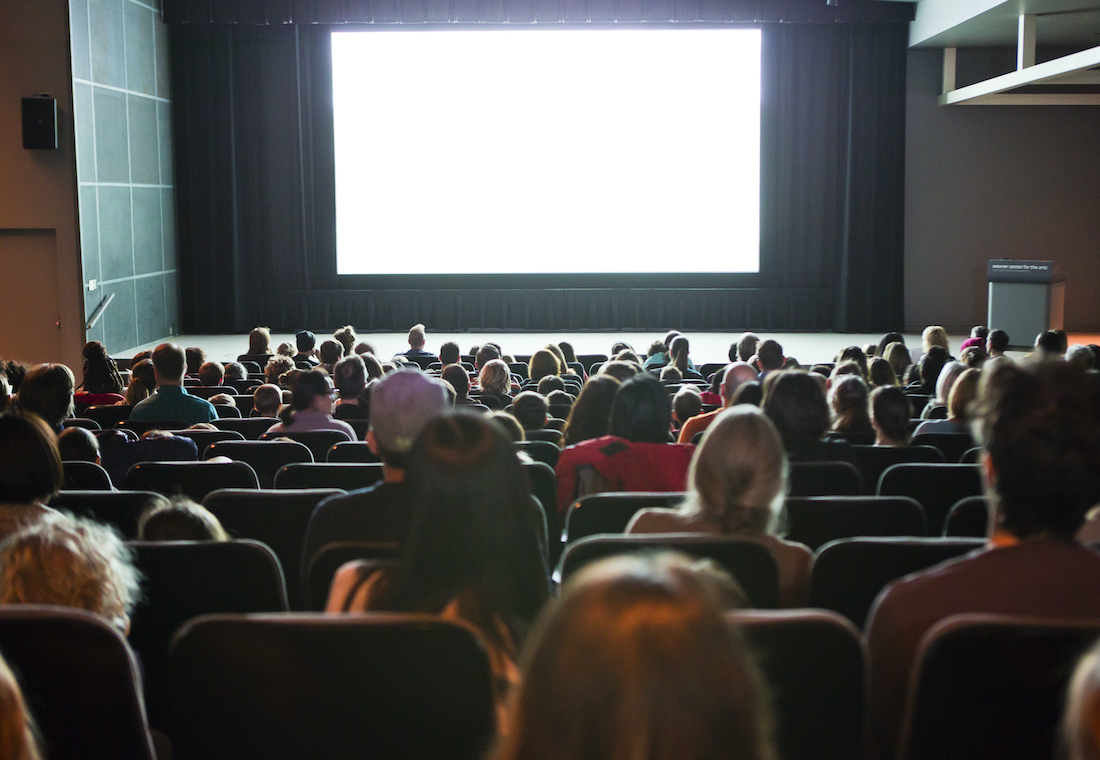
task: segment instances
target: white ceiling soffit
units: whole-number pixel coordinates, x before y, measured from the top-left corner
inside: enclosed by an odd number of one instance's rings
[[[910,46],[924,48],[944,48],[944,92],[939,101],[944,105],[1100,105],[1100,0],[919,0],[910,31]],[[955,48],[1012,47],[1017,48],[1018,70],[1001,76],[961,88],[955,89]],[[1035,65],[1035,49],[1036,45],[1074,48],[1081,51]]]

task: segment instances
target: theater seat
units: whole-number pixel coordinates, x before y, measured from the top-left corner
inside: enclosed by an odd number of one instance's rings
[[[879,536],[898,536],[923,537],[927,535],[927,522],[922,506],[913,499],[905,497],[847,496],[825,496],[787,499],[784,506],[787,522],[786,539],[804,544],[814,551],[830,541],[843,538]]]
[[[346,563],[359,560],[376,562],[383,566],[394,566],[402,545],[395,542],[341,542],[327,544],[314,553],[308,560],[304,585],[304,600],[307,611],[324,611],[332,581],[340,567]]]
[[[1057,744],[1057,728],[1064,706],[1065,692],[1076,661],[1100,635],[1100,619],[1087,622],[990,615],[958,615],[944,620],[925,635],[914,670],[916,680],[910,689],[899,745],[898,760],[1053,760]]]
[[[50,506],[115,527],[124,538],[130,540],[137,538],[139,518],[149,504],[158,499],[158,494],[148,491],[63,490],[50,501]]]
[[[489,662],[480,638],[470,627],[425,615],[370,614],[366,615],[220,616],[196,619],[179,633],[171,653],[171,677],[174,699],[174,760],[237,760],[244,758],[299,760],[306,758],[402,758],[406,760],[481,760],[494,734],[495,716]]]
[[[114,488],[110,476],[102,466],[93,462],[79,461],[65,461],[63,464],[64,490],[90,490],[109,491]]]
[[[275,476],[284,465],[295,463],[313,463],[312,452],[304,444],[294,441],[248,441],[230,441],[215,443],[205,450],[205,458],[209,459],[219,456],[224,456],[233,460],[247,463],[256,473],[260,488],[270,489],[274,487]]]
[[[595,534],[620,534],[624,532],[634,515],[643,509],[673,507],[682,501],[687,494],[680,492],[620,492],[592,494],[580,498],[569,507],[565,520],[563,540],[567,543]]]
[[[349,491],[368,487],[381,481],[383,477],[383,464],[337,463],[313,463],[289,464],[281,467],[274,479],[275,489],[333,488]]]
[[[140,462],[130,467],[126,476],[125,483],[127,490],[149,490],[168,496],[181,494],[199,503],[212,491],[222,488],[251,488],[256,489],[260,487],[256,474],[248,464],[236,461],[227,462],[197,461],[193,462]]]
[[[921,503],[928,519],[928,530],[930,535],[938,535],[942,533],[947,514],[951,506],[964,497],[982,495],[982,485],[979,466],[967,464],[930,464],[903,464],[893,465],[883,472],[877,487],[877,494],[883,496],[892,495],[909,496]]]
[[[33,713],[48,760],[155,760],[141,690],[139,666],[124,636],[103,618],[81,610],[50,606],[13,605],[0,607],[0,650],[17,676],[28,708]]]
[[[790,479],[789,496],[801,497],[839,495],[857,495],[863,492],[862,480],[859,472],[852,463],[835,461],[810,461],[808,462],[792,462],[790,466]]]

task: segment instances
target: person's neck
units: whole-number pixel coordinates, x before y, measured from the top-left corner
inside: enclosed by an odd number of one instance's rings
[[[402,468],[397,468],[383,462],[383,483],[400,483],[405,481],[405,470]]]

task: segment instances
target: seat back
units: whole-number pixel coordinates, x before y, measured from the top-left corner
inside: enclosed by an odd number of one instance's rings
[[[50,606],[13,605],[0,607],[0,650],[18,678],[28,708],[34,718],[42,738],[42,748],[49,760],[155,760],[141,692],[141,677],[134,655],[122,634],[100,617],[80,610]]]
[[[429,615],[375,615],[215,616],[193,621],[180,632],[171,651],[171,673],[174,701],[174,757],[178,760],[235,760],[248,757],[276,760],[367,757],[415,760],[477,760],[485,754],[494,732],[495,718],[489,661],[478,635],[467,626]]]
[[[729,615],[752,645],[773,698],[778,755],[786,760],[856,760],[864,757],[864,653],[858,629],[839,616],[819,610],[771,611],[737,611]]]
[[[636,535],[602,535],[592,536],[570,543],[563,554],[560,565],[560,579],[562,583],[588,563],[611,556],[635,552],[674,551],[713,561],[735,578],[749,597],[754,607],[761,608],[778,608],[779,594],[778,567],[773,553],[760,543],[738,538],[700,534],[640,534]]]
[[[324,611],[331,585],[336,573],[343,564],[358,560],[389,562],[396,561],[402,544],[394,542],[340,542],[327,544],[316,551],[307,563],[304,591],[306,609],[313,611]]]
[[[852,447],[856,453],[865,492],[874,492],[882,472],[891,465],[902,463],[928,463],[945,462],[944,457],[940,450],[931,446],[872,446],[856,445]]]
[[[972,496],[961,499],[952,506],[946,518],[943,533],[944,537],[965,537],[986,538],[989,532],[989,499],[984,496]]]
[[[158,499],[158,494],[148,491],[62,490],[50,502],[50,506],[115,527],[126,540],[137,539],[139,518],[152,501]]]
[[[383,477],[383,464],[331,463],[311,463],[289,464],[282,467],[275,476],[274,485],[276,489],[302,489],[333,488],[349,491],[368,487],[381,481]]]
[[[542,509],[546,524],[549,554],[548,559],[550,567],[554,566],[561,554],[563,521],[557,510],[557,482],[554,468],[542,461],[523,462],[523,469],[528,478],[532,493],[537,498]]]
[[[908,696],[898,755],[903,760],[952,759],[1043,760],[1055,758],[1057,728],[1064,706],[1066,689],[1077,659],[1100,636],[1100,619],[1088,621],[1050,620],[994,615],[958,615],[944,620],[927,633],[922,642]]]
[[[144,665],[146,698],[151,726],[168,732],[167,673],[168,648],[172,637],[182,624],[198,615],[221,613],[278,612],[288,610],[285,582],[279,562],[270,548],[256,541],[236,540],[225,542],[131,542],[137,567],[143,575],[142,599],[134,609],[129,640]]]
[[[593,494],[582,497],[572,504],[566,514],[563,540],[568,543],[596,534],[622,534],[636,513],[647,508],[674,506],[683,500],[686,494],[682,492],[621,492]]]
[[[93,462],[81,461],[64,461],[63,465],[64,489],[69,490],[88,490],[109,491],[114,489],[110,476],[102,466]]]
[[[556,467],[561,451],[557,445],[548,441],[526,441],[518,441],[514,444],[517,451],[526,453],[532,460],[545,463],[552,468]]]
[[[370,450],[369,445],[362,441],[344,441],[336,444],[327,452],[325,461],[332,463],[381,463],[380,457]]]
[[[930,535],[938,535],[942,533],[947,514],[951,506],[964,497],[982,495],[982,485],[979,466],[967,464],[900,464],[889,467],[880,478],[876,493],[882,496],[892,495],[909,496],[921,503],[928,519],[928,530]]]
[[[312,430],[314,431],[265,433],[260,436],[260,440],[271,440],[279,438],[287,438],[304,444],[309,448],[313,456],[314,462],[321,463],[326,462],[328,451],[339,442],[349,441],[348,435],[341,431],[333,430]]]
[[[257,491],[251,490],[226,489],[212,492],[203,500],[203,505],[214,514],[233,538],[247,538],[262,542],[273,550],[284,570],[290,610],[304,610],[300,570],[302,553],[307,526],[314,509],[323,498],[344,492],[336,489],[282,490]]]
[[[857,495],[862,493],[862,479],[856,467],[849,462],[825,461],[808,461],[804,462],[792,462],[790,466],[789,495],[797,497],[840,495]]]
[[[140,462],[130,467],[126,476],[125,483],[127,490],[147,490],[170,496],[182,494],[200,504],[209,492],[223,488],[249,488],[256,489],[260,487],[256,474],[248,464],[238,461],[224,462],[198,461],[194,462]]]
[[[283,466],[293,463],[310,463],[314,462],[311,451],[303,444],[296,441],[248,441],[229,441],[212,444],[206,451],[205,458],[209,459],[218,456],[225,456],[233,460],[247,463],[255,472],[261,488],[269,489],[274,488],[275,476]]]
[[[952,433],[941,432],[937,433],[929,432],[915,436],[912,441],[913,445],[933,446],[941,451],[946,462],[953,463],[959,463],[966,452],[975,447],[975,442],[970,432]]]
[[[982,547],[985,541],[969,539],[854,538],[835,541],[822,547],[815,558],[811,575],[810,606],[832,610],[846,617],[861,629],[875,599],[886,585],[897,579]]]
[[[118,423],[127,419],[133,409],[133,405],[124,405],[118,406],[112,405],[110,406],[90,406],[83,413],[83,417],[94,421],[103,429],[114,428]]]
[[[187,427],[186,423],[181,420],[172,419],[152,420],[133,420],[127,419],[117,423],[116,427],[120,429],[129,430],[141,436],[152,430],[177,430]]]
[[[66,418],[62,423],[65,428],[76,427],[80,427],[92,431],[97,431],[102,429],[98,423],[91,419],[83,417]]]
[[[537,430],[529,430],[525,431],[526,440],[548,442],[554,445],[558,445],[562,438],[560,431],[552,428],[548,425],[546,428]]]
[[[239,431],[219,430],[189,430],[188,429],[172,431],[174,435],[189,438],[195,442],[200,460],[208,446],[218,442],[227,441],[243,441],[244,437]]]
[[[927,536],[927,521],[920,503],[907,497],[847,496],[788,498],[784,506],[787,522],[787,539],[805,544],[814,551],[830,541],[842,538],[877,536],[899,536],[922,537]]]
[[[212,423],[220,430],[233,430],[241,433],[246,440],[257,440],[273,426],[281,421],[277,418],[259,417],[251,417],[242,419],[228,418],[221,418]]]

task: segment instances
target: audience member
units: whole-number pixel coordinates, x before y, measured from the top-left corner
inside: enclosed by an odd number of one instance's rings
[[[1003,330],[995,329],[990,332],[987,338],[986,345],[986,350],[990,357],[1004,356],[1009,346],[1009,334]]]
[[[771,375],[765,383],[763,408],[776,427],[783,441],[789,458],[793,461],[845,461],[855,463],[855,456],[850,446],[843,442],[822,440],[831,423],[829,407],[822,385],[813,375],[800,370],[788,370]]]
[[[275,355],[284,356],[293,359],[297,352],[297,349],[295,344],[288,341],[279,344],[276,348]]]
[[[726,367],[720,391],[723,409],[728,408],[733,405],[733,399],[738,389],[745,383],[755,381],[758,375],[756,369],[746,362],[734,362]],[[716,410],[695,416],[681,428],[678,438],[679,443],[691,443],[696,435],[704,431],[717,417],[721,410]]]
[[[197,377],[201,384],[206,387],[214,387],[221,386],[225,373],[225,368],[220,362],[214,361],[210,361],[203,364],[198,370]]]
[[[56,514],[28,525],[5,539],[0,545],[0,604],[52,605],[84,609],[104,617],[124,633],[128,632],[131,612],[139,596],[140,573],[134,567],[131,551],[112,528],[85,519]]]
[[[1067,350],[1065,357],[1067,362],[1082,370],[1089,370],[1094,368],[1095,362],[1095,357],[1091,349],[1085,345],[1074,345]]]
[[[867,357],[863,350],[856,346],[850,346],[843,349],[838,355],[835,362],[838,366],[847,362],[853,362],[857,365],[859,374],[865,381],[868,376],[868,366]]]
[[[540,430],[545,429],[548,412],[548,405],[545,398],[541,394],[531,391],[523,391],[514,398],[510,411],[523,427],[525,431]]]
[[[0,756],[6,760],[41,760],[34,729],[34,720],[28,709],[17,681],[6,661],[0,655]]]
[[[869,366],[869,380],[872,387],[877,387],[898,386],[898,378],[891,363],[887,360],[881,357],[874,357]]]
[[[347,325],[334,332],[333,337],[342,347],[342,356],[348,356],[354,354],[354,346],[358,337],[352,325]]]
[[[510,443],[498,428],[474,414],[449,414],[428,422],[409,456],[409,503],[412,513],[409,533],[395,570],[370,572],[376,565],[356,561],[341,568],[334,580],[326,609],[331,612],[372,610],[431,613],[469,622],[480,631],[490,660],[498,706],[502,706],[517,678],[515,659],[537,614],[550,596],[541,511],[533,500],[526,477]]]
[[[297,353],[291,359],[295,365],[301,363],[313,366],[319,365],[320,361],[317,356],[316,345],[316,336],[312,331],[306,330],[302,330],[296,333],[295,338]]]
[[[763,403],[763,389],[760,383],[754,380],[744,383],[739,386],[732,399],[730,406],[736,406],[742,404],[758,407],[762,407]]]
[[[747,646],[720,609],[723,589],[684,558],[667,554],[654,557],[621,556],[590,565],[568,582],[559,601],[544,612],[524,651],[521,682],[504,726],[502,743],[492,760],[579,760],[583,758],[632,758],[650,760],[771,760],[776,756],[771,737],[772,725],[765,688]]]
[[[500,429],[507,439],[514,443],[523,442],[526,438],[525,433],[521,425],[511,413],[501,410],[495,410],[488,413],[488,419]]]
[[[934,396],[936,391],[936,385],[943,367],[951,360],[947,350],[941,346],[935,344],[922,356],[919,362],[919,381],[909,385],[906,389],[910,393],[923,395]]]
[[[989,357],[984,348],[977,345],[971,345],[961,351],[959,360],[965,367],[979,369],[985,364]]]
[[[149,430],[137,440],[132,440],[120,430],[105,431],[97,436],[101,453],[101,464],[115,483],[123,483],[130,467],[139,462],[152,461],[197,461],[200,455],[195,441],[188,437],[175,435],[164,430]]]
[[[248,379],[248,371],[244,365],[238,361],[225,363],[223,380],[228,384],[231,384],[231,381],[243,381]]]
[[[972,328],[970,335],[960,346],[960,354],[968,348],[974,346],[984,349],[990,331],[988,327],[980,325]]]
[[[251,330],[249,334],[249,346],[247,354],[242,355],[238,360],[242,360],[246,358],[269,356],[273,353],[270,346],[270,329],[266,327],[256,327]]]
[[[904,344],[896,341],[887,345],[881,357],[888,361],[896,376],[899,384],[903,382],[907,371],[912,363],[910,355]]]
[[[152,360],[157,389],[153,395],[137,404],[130,413],[130,420],[143,421],[173,420],[189,425],[205,422],[212,422],[218,418],[215,408],[206,400],[190,395],[183,386],[184,368],[184,350],[174,343],[162,343],[154,350]]]
[[[620,381],[609,375],[596,374],[587,380],[571,409],[564,428],[564,444],[571,445],[608,435],[612,403],[615,394],[621,385]]]
[[[452,364],[459,364],[461,361],[460,347],[456,342],[448,341],[442,344],[439,355],[441,364],[445,367]]]
[[[674,366],[681,373],[683,380],[699,381],[704,379],[689,358],[690,343],[684,335],[679,335],[673,339],[669,349],[669,365]]]
[[[682,382],[684,378],[681,372],[676,366],[670,364],[661,368],[659,378],[663,384],[678,384]]]
[[[100,452],[98,440],[90,431],[80,427],[71,427],[63,430],[58,437],[58,450],[62,461],[80,461],[96,463],[100,463]]]
[[[340,359],[334,367],[333,380],[338,395],[333,416],[338,420],[365,419],[369,417],[368,408],[364,400],[367,378],[366,365],[362,357],[356,354],[351,354]]]
[[[349,541],[400,542],[404,540],[409,527],[410,514],[405,476],[413,443],[430,420],[446,411],[448,403],[443,383],[416,370],[398,370],[372,384],[369,389],[371,410],[370,424],[366,439],[371,451],[381,459],[383,466],[383,481],[373,486],[330,497],[320,503],[309,520],[302,557],[303,573],[314,554],[328,543]]]
[[[671,347],[673,340],[682,334],[676,330],[670,330],[664,337],[660,344],[656,342],[651,346],[646,359],[643,365],[643,369],[648,370],[656,370],[668,364],[671,360]],[[659,348],[655,352],[653,348]]]
[[[760,343],[757,348],[756,361],[756,365],[760,372],[759,380],[764,378],[768,373],[782,369],[786,360],[784,356],[782,346],[775,340],[768,339]]]
[[[266,384],[281,385],[284,376],[295,368],[295,364],[290,358],[280,355],[276,355],[269,360],[264,370]]]
[[[186,368],[185,372],[187,376],[194,378],[197,377],[199,369],[206,360],[206,356],[204,350],[200,347],[187,347],[184,351],[185,356]]]
[[[741,406],[724,410],[707,430],[693,457],[688,479],[689,491],[684,503],[677,509],[646,509],[635,515],[627,529],[627,533],[667,533],[696,532],[738,536],[762,543],[775,555],[779,569],[781,604],[787,607],[805,606],[809,593],[809,569],[813,555],[806,546],[775,537],[774,531],[787,490],[788,462],[779,434],[763,412],[753,407]]]
[[[579,363],[574,348],[570,342],[562,341],[556,344],[561,352],[566,366]]]
[[[1052,619],[1095,619],[1100,616],[1100,555],[1072,540],[1090,508],[1100,500],[1100,396],[1097,379],[1062,362],[1043,362],[1024,368],[1008,365],[998,367],[982,386],[977,423],[984,446],[982,465],[992,510],[993,535],[987,548],[894,582],[881,593],[870,614],[866,637],[870,654],[870,704],[875,738],[881,751],[889,752],[895,745],[908,680],[921,638],[938,622],[959,613],[1009,614]]]
[[[38,415],[58,434],[63,428],[63,420],[73,416],[75,379],[68,367],[62,364],[47,364],[38,364],[28,371],[20,386],[18,397],[18,406],[25,411]]]
[[[55,433],[42,419],[32,413],[17,411],[0,416],[0,540],[25,525],[58,513],[46,505],[63,487],[63,471]]]
[[[443,367],[440,377],[453,388],[455,395],[455,405],[458,406],[477,403],[468,398],[469,388],[469,376],[465,368],[460,364],[450,364]]]
[[[282,391],[277,385],[263,384],[253,391],[253,411],[252,416],[263,417],[278,417],[282,401]]]
[[[562,451],[556,470],[557,478],[558,511],[563,514],[571,503],[581,496],[591,493],[614,491],[652,491],[675,492],[685,490],[688,467],[694,448],[688,444],[670,443],[671,405],[665,388],[648,373],[642,373],[622,384],[615,395],[612,404],[608,435],[569,446]]]
[[[330,374],[332,374],[336,363],[343,357],[343,346],[336,340],[330,339],[322,342],[319,353],[320,355],[320,367]]]
[[[757,348],[761,338],[751,332],[747,332],[742,334],[737,343],[737,353],[736,357],[731,354],[729,357],[731,363],[741,362],[750,363],[752,359],[757,353]]]
[[[217,518],[206,508],[184,497],[169,500],[159,497],[143,511],[138,523],[138,539],[144,541],[229,541],[229,536]]]
[[[487,359],[482,366],[478,379],[479,394],[484,401],[484,397],[493,397],[502,408],[510,404],[512,400],[510,393],[511,385],[511,375],[507,364],[499,358]]]
[[[905,345],[905,340],[903,335],[898,332],[887,332],[879,341],[877,350],[874,354],[880,357],[886,358],[886,350],[889,345],[895,342],[900,343],[904,349]]]
[[[950,358],[950,348],[948,336],[946,330],[940,326],[927,326],[922,334],[922,353],[927,354],[933,346],[937,346],[943,348]]]
[[[909,426],[912,414],[912,404],[905,392],[895,385],[876,388],[871,394],[872,424],[876,434],[875,446],[905,446],[909,444],[911,435]]]
[[[690,386],[684,386],[673,396],[673,413],[674,421],[678,428],[682,428],[684,424],[700,414],[702,410],[702,403],[701,396],[695,388]]]
[[[426,339],[425,326],[418,323],[409,330],[408,337],[409,350],[405,351],[403,355],[410,358],[417,359],[433,359],[438,360],[437,356],[424,349]]]
[[[643,370],[637,362],[617,360],[612,360],[603,364],[598,373],[608,375],[622,382],[626,382],[634,377]]]
[[[982,371],[975,369],[967,369],[958,375],[952,386],[948,399],[946,419],[935,419],[922,422],[914,431],[914,435],[921,435],[927,433],[970,433],[971,408],[977,398]]]
[[[125,386],[115,362],[108,354],[102,343],[98,341],[90,341],[83,347],[83,377],[79,389],[83,391],[81,402],[88,405],[99,404],[113,404],[120,400]],[[110,396],[110,399],[94,398],[101,396]]]
[[[1062,757],[1066,760],[1100,760],[1100,642],[1096,643],[1078,662],[1069,686],[1061,732]]]
[[[269,428],[268,433],[299,432],[322,430],[330,430],[344,432],[350,442],[358,439],[353,429],[344,421],[332,418],[336,393],[331,378],[322,368],[303,372],[294,379],[291,391],[292,395],[290,404],[280,412],[280,422]]]
[[[557,376],[561,374],[561,368],[559,359],[553,352],[547,349],[540,349],[532,355],[529,365],[529,379],[537,384],[543,377],[550,376]]]
[[[952,388],[956,380],[967,368],[962,363],[955,361],[948,361],[941,369],[935,384],[935,394],[925,407],[921,414],[921,419],[935,419],[946,416],[947,402]]]
[[[843,439],[854,444],[872,445],[875,441],[876,433],[872,425],[869,406],[869,393],[866,383],[859,375],[848,375],[838,379],[831,387],[828,398],[833,415],[831,430],[836,433],[843,434]]]

